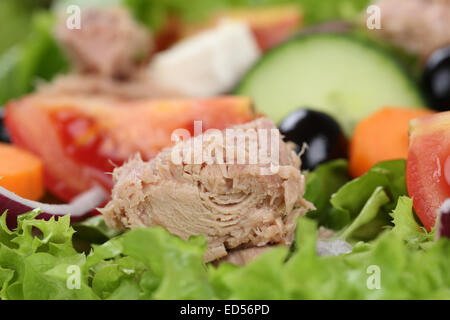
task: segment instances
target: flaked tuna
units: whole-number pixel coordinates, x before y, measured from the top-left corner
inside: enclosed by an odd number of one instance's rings
[[[211,261],[227,256],[229,250],[266,246],[272,244],[283,244],[288,245],[292,243],[297,218],[314,207],[303,198],[305,190],[305,179],[300,170],[301,162],[292,145],[283,142],[281,135],[271,135],[269,139],[264,139],[260,132],[278,132],[273,122],[263,117],[252,122],[231,128],[247,139],[224,139],[212,138],[208,133],[177,144],[173,149],[166,149],[149,162],[143,162],[139,156],[130,159],[124,166],[115,169],[113,174],[115,185],[112,192],[112,199],[106,207],[101,210],[110,227],[125,229],[143,226],[163,226],[172,233],[186,240],[192,235],[205,234],[208,244],[204,261]],[[181,163],[174,159],[174,154],[200,141],[203,141],[202,150],[213,150],[212,159],[191,163],[193,158],[183,157]],[[251,158],[255,144],[258,152],[273,149],[273,144],[278,145],[276,158],[270,155],[270,162],[260,160],[256,165]],[[249,163],[238,163],[236,156],[239,150]]]

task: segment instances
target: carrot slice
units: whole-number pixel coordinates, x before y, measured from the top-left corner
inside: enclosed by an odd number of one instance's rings
[[[0,143],[0,186],[24,198],[32,200],[38,200],[44,195],[43,172],[43,166],[41,160],[29,152],[8,144]]]
[[[381,161],[407,158],[409,146],[409,139],[408,135],[409,123],[412,119],[418,118],[431,113],[433,111],[422,109],[411,109],[395,107],[387,107],[378,111],[362,121],[357,125],[350,143],[349,160],[349,166],[350,174],[354,177],[359,177],[368,171],[372,166]]]

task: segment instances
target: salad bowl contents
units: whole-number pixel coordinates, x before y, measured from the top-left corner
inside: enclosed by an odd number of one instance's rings
[[[178,26],[180,37],[185,38],[216,25],[226,18],[234,21],[242,21],[249,26],[259,47],[263,51],[267,51],[273,47],[283,42],[298,31],[302,24],[303,20],[303,16],[302,12],[298,6],[289,4],[275,6],[246,8],[236,8],[225,10],[212,15],[213,16],[200,24],[187,23]]]
[[[240,124],[253,120],[254,114],[250,99],[243,97],[219,97],[212,99],[183,99],[161,100],[142,99],[130,101],[124,101],[103,97],[60,95],[45,95],[27,97],[10,103],[5,108],[5,123],[13,142],[17,145],[32,152],[40,157],[44,164],[47,188],[55,195],[67,201],[97,184],[101,185],[108,189],[112,187],[112,178],[106,172],[112,172],[115,166],[123,164],[128,158],[138,152],[146,159],[154,158],[164,147],[170,147],[172,143],[171,135],[174,130],[184,128],[194,133],[194,121],[202,121],[203,131],[210,128],[223,129],[234,124]]]
[[[252,97],[257,108],[278,122],[290,112],[303,105],[314,107],[316,110],[328,113],[337,119],[347,135],[351,134],[357,122],[383,106],[391,104],[418,107],[425,105],[421,93],[412,80],[390,56],[374,44],[369,44],[355,36],[336,33],[320,33],[301,36],[284,43],[267,54],[260,61],[243,79],[237,89],[238,94]],[[320,65],[320,73],[314,68]]]
[[[67,14],[68,1],[38,1],[32,7],[10,0],[0,5],[13,12],[20,7],[30,20],[14,45],[0,43],[0,247],[0,299],[428,299],[450,299],[450,115],[449,106],[450,83],[448,23],[449,0],[356,0],[286,1],[210,0],[135,1],[78,1],[73,16]],[[369,4],[381,10],[382,29],[367,28]],[[80,274],[79,290],[69,289],[66,270],[75,266]],[[382,285],[376,291],[366,278],[375,267],[383,271]]]

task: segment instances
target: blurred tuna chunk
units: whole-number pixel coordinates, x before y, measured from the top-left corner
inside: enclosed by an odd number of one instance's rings
[[[72,73],[58,76],[49,83],[40,83],[38,88],[39,94],[50,95],[94,96],[95,97],[103,96],[107,98],[117,98],[127,100],[151,99],[184,98],[188,97],[172,89],[167,88],[163,86],[158,82],[151,79],[146,72],[137,71],[125,81],[96,74],[88,74]]]
[[[81,11],[80,29],[69,29],[66,22],[67,17],[63,16],[57,26],[56,31],[56,36],[63,47],[74,61],[78,71],[83,72],[99,74],[106,77],[127,78],[135,71],[137,66],[147,58],[152,50],[153,44],[152,36],[144,26],[139,25],[125,9],[115,8],[86,8]]]
[[[450,44],[450,0],[377,0],[373,3],[380,7],[381,13],[381,29],[376,32],[384,38],[398,45],[411,53],[420,55],[424,57],[428,55],[435,50]]]

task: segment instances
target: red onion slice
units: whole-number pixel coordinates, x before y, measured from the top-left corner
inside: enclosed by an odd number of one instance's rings
[[[107,193],[102,187],[95,187],[81,194],[68,204],[48,204],[30,200],[21,197],[12,192],[0,186],[0,214],[7,210],[8,212],[8,218],[15,217],[18,215],[25,213],[37,208],[41,209],[42,213],[39,217],[47,219],[53,216],[58,216],[70,214],[72,218],[78,219],[89,213],[104,203],[109,198]]]
[[[437,230],[437,239],[441,238],[442,237],[450,238],[450,199],[447,199],[443,204],[440,210],[438,219]]]

